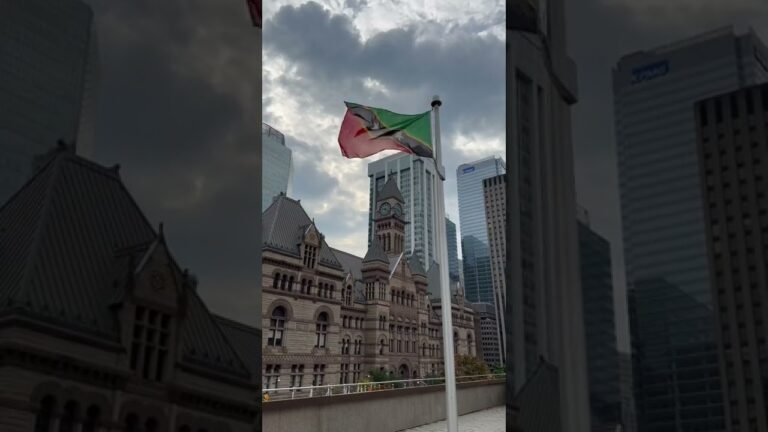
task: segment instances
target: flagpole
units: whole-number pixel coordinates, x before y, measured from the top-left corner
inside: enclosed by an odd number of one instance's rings
[[[437,208],[435,213],[437,217],[437,238],[436,245],[439,251],[440,263],[440,279],[442,322],[444,365],[446,400],[446,412],[447,432],[458,432],[456,385],[453,336],[451,291],[449,279],[448,256],[446,240],[447,239],[445,219],[444,188],[445,176],[439,171],[442,167],[442,154],[440,142],[439,108],[442,104],[439,96],[435,95],[431,103],[433,116],[433,144],[436,168],[440,177],[437,181],[436,189],[437,193]]]

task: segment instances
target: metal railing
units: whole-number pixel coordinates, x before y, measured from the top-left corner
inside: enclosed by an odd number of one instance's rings
[[[440,377],[374,382],[366,382],[312,386],[277,388],[263,389],[263,402],[281,400],[336,396],[377,391],[383,391],[417,387],[444,386],[444,378]],[[456,378],[456,383],[478,382],[505,379],[506,374],[482,374],[484,375],[461,376]]]

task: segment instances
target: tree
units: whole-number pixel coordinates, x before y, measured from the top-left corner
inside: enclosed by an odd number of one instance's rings
[[[455,361],[456,366],[455,368],[457,377],[463,376],[467,376],[488,375],[490,372],[488,366],[481,360],[473,356],[457,355]]]

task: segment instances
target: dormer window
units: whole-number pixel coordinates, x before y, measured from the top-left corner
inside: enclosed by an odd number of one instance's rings
[[[317,247],[305,243],[304,248],[304,266],[310,268],[314,268],[316,263]]]
[[[169,314],[164,313],[141,306],[136,306],[130,358],[130,368],[147,380],[162,381],[168,356],[170,327],[171,318]]]

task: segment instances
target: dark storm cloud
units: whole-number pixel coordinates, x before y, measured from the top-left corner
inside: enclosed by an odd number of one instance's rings
[[[187,267],[200,278],[199,291],[213,312],[253,325],[258,324],[260,305],[257,275],[260,264],[257,259],[260,203],[256,186],[260,175],[261,154],[256,149],[260,131],[258,101],[253,101],[260,79],[257,39],[249,20],[245,2],[222,2],[214,0],[152,2],[151,1],[93,3],[98,30],[101,70],[97,151],[98,161],[105,164],[121,163],[121,177],[153,224],[163,221],[170,248],[181,267]]]

